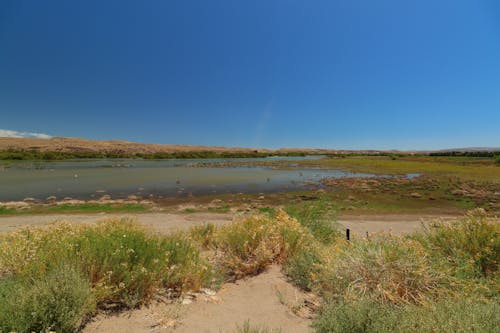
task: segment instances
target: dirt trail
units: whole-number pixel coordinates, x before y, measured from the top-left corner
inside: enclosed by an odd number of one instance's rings
[[[339,219],[339,223],[345,228],[349,228],[354,235],[366,235],[367,231],[370,234],[380,232],[388,232],[394,234],[406,234],[421,229],[423,222],[429,222],[439,220],[446,220],[455,219],[459,216],[441,215],[423,215],[401,214],[393,215],[388,214],[384,215],[360,215],[344,216]]]
[[[0,217],[0,232],[4,232],[14,230],[21,227],[32,226],[41,226],[56,221],[67,221],[73,223],[91,223],[110,218],[124,218],[122,217],[132,218],[158,232],[167,233],[181,229],[187,229],[193,226],[207,223],[218,224],[230,223],[233,219],[233,215],[229,214],[213,213],[154,213],[132,214],[102,214],[67,214],[45,215],[28,215],[6,216]]]
[[[257,276],[225,285],[208,301],[198,298],[188,305],[172,304],[168,305],[160,304],[116,315],[106,316],[102,315],[97,317],[84,328],[83,333],[105,332],[110,333],[135,332],[139,333],[154,332],[197,333],[224,333],[235,332],[237,327],[242,326],[247,319],[251,325],[280,329],[284,332],[297,333],[310,332],[311,319],[301,318],[292,312],[292,308],[302,303],[305,295],[286,281],[278,266],[271,266],[268,270]]]
[[[40,215],[28,215],[6,216],[0,217],[0,232],[4,232],[27,226],[35,226],[44,225],[57,220],[61,220],[68,221],[72,223],[83,223],[94,222],[108,218],[132,217],[142,224],[150,227],[154,230],[159,232],[166,233],[181,229],[186,229],[196,225],[201,225],[207,223],[212,223],[217,225],[231,222],[235,216],[234,214],[214,213],[143,213],[141,214],[86,214],[82,215],[78,214]],[[344,228],[348,228],[352,230],[353,234],[365,235],[366,232],[372,233],[377,232],[391,232],[395,234],[407,233],[421,228],[421,221],[431,221],[440,218],[447,219],[451,216],[427,215],[400,215],[377,215],[341,216],[339,222]]]

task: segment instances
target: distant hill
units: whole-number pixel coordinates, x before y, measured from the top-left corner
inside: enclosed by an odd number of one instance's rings
[[[112,153],[135,154],[173,153],[186,152],[203,152],[208,151],[218,153],[262,153],[291,154],[295,153],[318,154],[364,153],[365,154],[378,154],[383,151],[371,150],[340,150],[326,149],[304,148],[290,148],[270,149],[254,148],[232,147],[210,146],[181,145],[163,144],[147,144],[115,140],[92,140],[77,138],[54,137],[49,139],[0,137],[0,151],[12,150],[17,151],[61,152],[68,153]]]
[[[198,151],[231,152],[253,152],[258,150],[251,148],[234,148],[211,146],[172,145],[166,144],[146,144],[115,140],[92,140],[77,138],[70,138],[56,137],[48,139],[26,138],[18,138],[0,137],[0,150],[30,151],[30,150],[46,152],[46,151],[65,152],[100,152],[107,153],[118,152],[127,154],[144,153],[142,154],[157,153],[168,153]],[[258,149],[259,153],[269,151],[264,149]]]
[[[304,148],[291,148],[269,149],[235,147],[205,146],[160,144],[148,144],[115,140],[92,140],[77,138],[54,137],[49,139],[0,137],[0,151],[5,151],[9,150],[16,151],[62,152],[65,153],[112,153],[135,154],[171,153],[190,152],[204,152],[208,151],[218,153],[267,153],[286,154],[295,153],[318,154],[367,154],[372,155],[396,153],[409,154],[426,154],[440,152],[500,152],[500,147],[493,148],[483,147],[478,147],[447,149],[431,151],[410,151],[388,150],[348,150],[326,149]]]

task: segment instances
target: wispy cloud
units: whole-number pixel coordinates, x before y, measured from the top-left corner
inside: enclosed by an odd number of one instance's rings
[[[273,102],[271,99],[265,106],[262,112],[261,113],[257,123],[255,136],[254,141],[254,146],[257,147],[261,145],[272,116]]]
[[[22,138],[30,138],[49,139],[53,137],[47,134],[41,133],[21,132],[12,130],[0,129],[0,137]]]

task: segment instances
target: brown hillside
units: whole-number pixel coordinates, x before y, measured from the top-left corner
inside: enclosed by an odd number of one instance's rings
[[[134,153],[148,153],[165,152],[169,153],[173,152],[196,151],[233,152],[247,152],[256,151],[257,149],[247,148],[234,148],[211,146],[172,145],[164,144],[144,144],[124,141],[112,140],[91,140],[76,138],[67,138],[57,137],[49,139],[23,138],[18,138],[0,137],[0,151],[10,150],[8,149],[17,150],[57,151],[64,152],[111,152]],[[258,149],[258,151],[262,152],[271,151],[265,149]]]

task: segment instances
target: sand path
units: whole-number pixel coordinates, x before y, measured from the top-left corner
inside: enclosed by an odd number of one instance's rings
[[[296,315],[291,309],[295,306],[302,303],[305,295],[286,281],[278,266],[271,266],[268,270],[257,276],[224,285],[215,296],[208,301],[200,297],[194,299],[191,304],[156,304],[149,307],[108,316],[102,315],[98,316],[84,328],[83,333],[105,332],[110,333],[134,332],[138,333],[155,332],[198,333],[228,333],[236,332],[237,326],[241,327],[246,320],[253,326],[266,327],[270,329],[280,329],[284,332],[296,333],[311,332],[310,326],[311,320]]]
[[[109,218],[115,218],[130,217],[158,232],[167,233],[177,230],[183,229],[187,229],[193,226],[208,223],[212,223],[217,225],[229,223],[234,219],[235,215],[230,213],[152,213],[130,214],[102,214],[34,215],[27,215],[5,216],[0,217],[0,232],[5,232],[14,230],[21,227],[46,225],[51,222],[61,220],[73,223],[85,223],[94,222]],[[422,221],[430,221],[441,218],[446,220],[451,216],[425,215],[399,215],[348,215],[340,217],[339,222],[343,227],[351,229],[352,233],[356,235],[365,235],[367,231],[368,233],[381,232],[391,232],[395,234],[399,234],[411,232],[420,228]]]

